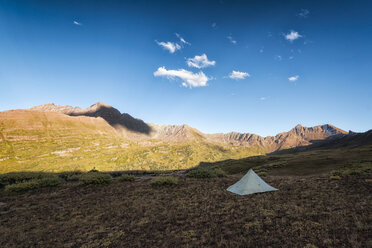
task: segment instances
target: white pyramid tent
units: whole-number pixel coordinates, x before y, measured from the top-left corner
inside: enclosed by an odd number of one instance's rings
[[[243,177],[237,182],[228,188],[226,189],[229,191],[240,195],[244,195],[258,193],[272,191],[279,190],[269,185],[264,181],[251,169],[250,169],[244,177]]]

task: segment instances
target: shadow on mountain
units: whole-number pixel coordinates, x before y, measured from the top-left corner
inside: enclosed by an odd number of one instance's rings
[[[347,134],[342,134],[330,136],[323,140],[312,140],[310,145],[304,146],[300,146],[292,148],[275,151],[267,155],[275,155],[291,153],[299,152],[314,149],[328,149],[347,148],[351,149],[367,145],[372,145],[372,129],[363,133],[358,133],[350,132]]]
[[[151,127],[144,122],[140,119],[133,118],[132,116],[126,113],[122,114],[116,109],[110,106],[102,106],[102,105],[97,107],[97,108],[93,110],[89,110],[85,112],[77,113],[70,113],[69,116],[79,116],[100,117],[105,120],[112,126],[116,129],[123,127],[131,131],[148,135],[151,131]]]

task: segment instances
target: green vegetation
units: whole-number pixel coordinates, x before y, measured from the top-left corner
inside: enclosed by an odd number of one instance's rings
[[[37,172],[20,172],[14,173],[16,172],[10,172],[12,173],[0,174],[0,187],[3,187],[7,185],[25,182],[31,180],[36,179],[40,179],[48,177],[52,176],[50,175],[52,174]]]
[[[68,119],[62,116],[55,116],[51,118],[51,113],[46,114],[32,111],[23,114],[22,119],[3,119],[0,124],[1,135],[0,140],[0,173],[28,171],[58,172],[69,171],[88,171],[95,167],[98,171],[114,171],[147,170],[147,171],[188,169],[196,166],[201,162],[213,162],[231,158],[238,159],[250,156],[265,154],[266,151],[258,147],[254,148],[238,147],[219,145],[197,141],[185,143],[176,143],[172,144],[155,140],[151,140],[140,142],[135,142],[119,137],[111,129],[107,130],[82,121]]]
[[[220,168],[228,174],[241,174],[245,173],[252,168],[259,176],[278,175],[294,175],[298,176],[307,175],[329,175],[330,171],[332,175],[339,176],[367,174],[372,174],[372,162],[371,158],[372,152],[372,146],[364,146],[351,149],[343,149],[339,148],[335,149],[313,150],[306,151],[257,156],[254,156],[241,159],[231,159],[215,162],[206,162],[202,163],[197,167],[213,170]]]
[[[132,175],[125,174],[121,175],[119,178],[118,177],[119,181],[125,182],[126,181],[130,182],[135,181],[136,177],[137,176]]]
[[[212,178],[217,176],[215,172],[213,170],[205,168],[200,168],[196,167],[198,168],[192,169],[187,173],[188,178],[189,177],[198,178]]]
[[[178,179],[176,177],[170,176],[164,176],[160,177],[160,176],[152,179],[151,184],[153,187],[157,187],[168,186],[166,187],[178,185]]]
[[[266,177],[267,176],[267,172],[262,171],[257,173],[258,175],[258,176],[262,177]]]
[[[201,167],[199,166],[188,171],[187,174],[188,177],[197,178],[209,178],[218,177],[222,177],[226,176],[226,172],[220,168],[209,168]]]
[[[214,172],[217,177],[225,177],[226,176],[226,172],[220,168],[216,168],[215,170],[214,168]]]
[[[331,175],[330,178],[332,180],[339,180],[342,178],[339,176],[335,175]]]
[[[12,184],[5,186],[5,191],[8,192],[16,193],[20,193],[24,192],[41,188],[50,187],[54,187],[60,185],[63,181],[63,180],[57,177],[46,177],[44,178],[31,180],[18,183]]]
[[[109,174],[105,173],[93,172],[88,172],[90,173],[86,173],[81,176],[80,177],[80,183],[83,185],[100,185],[109,184],[112,182],[112,178]]]
[[[367,173],[372,174],[372,161],[368,160],[358,160],[360,161],[356,161],[350,164],[347,164],[338,169],[331,172],[331,176],[336,176],[340,177],[350,175],[358,175]]]
[[[78,171],[74,171],[76,172],[66,172],[58,173],[58,176],[64,180],[67,181],[79,181],[80,177],[82,174],[82,172]]]

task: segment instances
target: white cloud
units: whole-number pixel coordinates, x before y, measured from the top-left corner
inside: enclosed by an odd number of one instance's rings
[[[307,18],[310,12],[309,10],[305,9],[301,9],[301,11],[296,15],[302,18]]]
[[[290,40],[288,41],[292,42],[297,39],[303,36],[298,33],[298,32],[291,30],[290,33],[284,35],[286,40]]]
[[[263,47],[258,51],[261,53],[265,52],[264,51],[264,47]]]
[[[268,98],[266,97],[261,97],[260,100],[262,101],[264,101]]]
[[[289,60],[295,59],[294,58],[294,56],[289,56]]]
[[[181,46],[179,44],[172,42],[160,42],[156,41],[157,44],[167,50],[171,53],[173,54],[176,51],[181,49]]]
[[[82,26],[82,23],[81,23],[77,21],[73,21],[73,24],[80,26]]]
[[[183,38],[177,33],[174,34],[179,38],[180,42],[184,44],[191,45],[190,43],[184,40],[184,38]]]
[[[291,82],[297,81],[299,77],[299,75],[294,75],[296,76],[292,76],[287,79]]]
[[[245,79],[246,77],[250,77],[249,73],[245,72],[235,71],[234,70],[229,74],[229,78],[237,80],[241,79]]]
[[[201,56],[196,55],[194,58],[188,58],[187,61],[187,65],[190,67],[200,68],[204,68],[209,66],[213,66],[217,63],[214,61],[209,61],[206,54],[202,54]]]
[[[183,82],[182,81],[182,86],[191,88],[194,87],[200,87],[207,86],[207,83],[209,79],[203,72],[195,73],[183,69],[173,70],[168,70],[164,67],[160,67],[154,72],[154,76],[164,76],[170,79],[180,78]]]
[[[227,36],[227,40],[228,38],[229,40],[232,44],[236,44],[237,42],[238,41],[234,40],[232,36]]]

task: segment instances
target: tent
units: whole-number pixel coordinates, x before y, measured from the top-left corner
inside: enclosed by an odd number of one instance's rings
[[[240,180],[226,189],[229,191],[240,195],[244,195],[258,193],[279,190],[269,185],[264,181],[251,169],[250,169],[245,176],[240,179]]]

